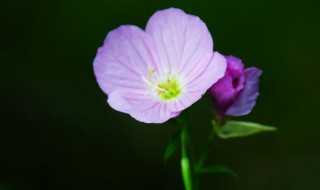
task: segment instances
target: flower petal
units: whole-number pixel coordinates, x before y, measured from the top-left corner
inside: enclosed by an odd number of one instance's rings
[[[241,59],[238,58],[231,55],[227,56],[225,56],[225,57],[227,61],[227,70],[232,78],[233,79],[232,84],[233,82],[233,87],[235,91],[235,94],[237,94],[243,89],[244,83],[244,64],[243,64]],[[236,78],[236,82],[235,80]],[[234,83],[235,82],[237,83]]]
[[[182,98],[178,101],[172,102],[172,110],[175,111],[180,111],[188,107],[201,98],[204,93],[215,83],[221,78],[224,76],[226,70],[227,64],[225,57],[218,52],[214,52],[212,59],[209,64],[207,68],[204,68],[204,70],[196,76],[193,80],[186,84],[186,91],[185,95],[181,97]]]
[[[146,27],[146,32],[152,36],[154,40],[156,50],[159,56],[158,68],[162,74],[168,72],[168,68],[172,67],[173,72],[176,72],[180,75],[185,78],[189,73],[193,71],[198,74],[204,70],[208,65],[212,56],[213,43],[211,35],[204,22],[202,22],[200,18],[192,15],[189,15],[179,9],[173,8],[169,8],[169,9],[158,11],[150,18]]]
[[[252,108],[255,106],[257,97],[258,97],[259,93],[259,78],[262,73],[263,72],[259,69],[254,67],[249,68],[245,69],[245,81],[243,91],[239,93],[239,94],[234,104],[226,111],[226,115],[235,116],[240,116],[245,115],[251,112]]]
[[[180,113],[181,112],[173,112],[169,109],[168,104],[158,103],[155,106],[141,111],[132,113],[131,116],[137,120],[142,122],[149,123],[163,123],[170,119],[171,118],[178,116]]]
[[[188,91],[192,92],[196,92],[203,91],[203,89],[207,90],[208,89],[216,82],[221,78],[224,76],[226,70],[227,64],[225,57],[218,52],[214,52],[212,59],[209,65],[191,81],[188,84]]]
[[[135,26],[126,25],[118,28],[110,32],[109,33],[106,38],[104,44],[98,51],[94,63],[94,71],[99,85],[104,92],[108,94],[119,88],[146,89],[147,87],[141,78],[141,76],[148,76],[149,74],[148,66],[154,67],[155,57],[152,46],[152,39],[141,29]]]
[[[116,110],[122,112],[130,114],[134,118],[139,121],[147,123],[162,123],[166,121],[175,116],[179,115],[179,112],[174,112],[170,111],[168,105],[164,103],[159,102],[150,96],[146,95],[144,91],[140,90],[133,90],[129,88],[122,88],[122,89],[114,91],[108,95],[108,102],[111,107]]]
[[[224,115],[229,106],[233,103],[235,94],[235,90],[232,85],[233,79],[228,70],[226,70],[224,77],[223,77],[208,90],[212,100],[214,109],[219,115]]]

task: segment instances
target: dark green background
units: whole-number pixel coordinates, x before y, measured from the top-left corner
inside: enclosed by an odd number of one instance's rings
[[[50,190],[91,189],[182,189],[179,164],[179,154],[175,155],[167,164],[163,164],[162,157],[168,139],[178,128],[170,124],[158,125],[147,125],[138,122],[126,115],[113,110],[106,104],[106,97],[96,83],[92,68],[92,64],[96,51],[109,31],[123,24],[133,24],[144,28],[148,19],[156,10],[172,7],[177,7],[200,17],[207,25],[214,38],[215,50],[227,55],[232,54],[241,57],[247,66],[257,66],[264,71],[261,81],[260,96],[256,107],[251,115],[239,119],[254,121],[279,127],[278,132],[261,134],[247,138],[236,139],[225,141],[217,140],[212,154],[207,162],[225,164],[237,171],[239,177],[235,178],[225,175],[206,175],[201,178],[201,189],[246,190],[320,190],[320,127],[318,123],[319,117],[319,41],[320,27],[319,4],[309,1],[286,1],[252,0],[232,1],[228,0],[200,1],[154,1],[60,0],[58,1],[11,1],[3,2],[0,8],[1,20],[1,96],[0,145],[0,190]],[[192,127],[192,139],[197,142],[196,149],[201,145],[210,129],[211,110],[209,99],[204,99],[191,107],[190,120]]]

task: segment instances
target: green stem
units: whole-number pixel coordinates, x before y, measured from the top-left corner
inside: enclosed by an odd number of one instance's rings
[[[179,118],[179,125],[180,125],[182,129],[181,138],[182,153],[181,162],[181,166],[182,174],[184,185],[186,190],[194,190],[194,184],[192,172],[193,170],[189,155],[190,155],[189,148],[190,147],[189,136],[187,127],[187,123],[181,118]]]

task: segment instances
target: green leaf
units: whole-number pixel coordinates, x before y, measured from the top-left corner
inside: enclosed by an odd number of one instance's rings
[[[274,127],[263,125],[257,123],[238,121],[229,121],[225,124],[221,126],[219,125],[214,121],[213,120],[213,125],[216,132],[220,138],[225,139],[231,138],[242,137],[251,135],[262,132],[263,132],[273,131],[278,130]]]
[[[180,145],[181,143],[180,139],[181,133],[181,131],[178,131],[177,133],[173,135],[169,141],[169,142],[166,148],[164,155],[164,162],[165,162],[173,155]]]
[[[215,166],[210,166],[206,167],[196,168],[196,171],[201,174],[219,173],[225,173],[230,175],[234,177],[238,177],[237,173],[235,172],[231,169],[225,166],[221,165],[213,165]]]

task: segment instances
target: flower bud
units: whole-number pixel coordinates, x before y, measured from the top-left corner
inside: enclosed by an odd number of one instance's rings
[[[260,69],[253,67],[244,69],[244,65],[240,59],[233,56],[225,56],[227,63],[227,68],[224,77],[222,78],[209,89],[209,93],[211,97],[213,104],[213,108],[216,113],[219,117],[232,116],[240,116],[249,114],[254,106],[257,98],[259,94],[259,78],[262,73]]]

